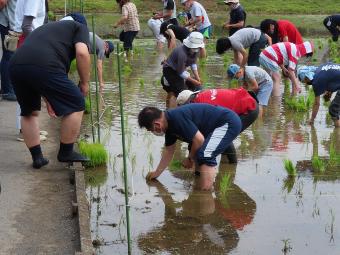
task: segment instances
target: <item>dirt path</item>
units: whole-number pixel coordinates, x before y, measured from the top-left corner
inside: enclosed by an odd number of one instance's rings
[[[49,165],[40,170],[33,169],[31,165],[32,161],[29,152],[23,143],[16,141],[17,133],[15,126],[15,120],[16,104],[12,102],[0,101],[0,181],[1,185],[0,202],[0,254],[74,254],[75,250],[79,250],[79,242],[77,220],[72,217],[71,202],[74,196],[74,186],[69,184],[69,171],[56,161],[56,155],[59,145],[59,136],[56,129],[59,125],[58,120],[51,120],[45,112],[40,117],[41,128],[49,132],[48,141],[43,142],[42,147],[44,154],[50,161]]]

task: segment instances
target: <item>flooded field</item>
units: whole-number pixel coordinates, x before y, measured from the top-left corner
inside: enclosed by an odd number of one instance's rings
[[[311,112],[296,112],[289,109],[285,104],[284,97],[272,99],[266,110],[263,120],[259,120],[241,134],[235,142],[239,160],[238,164],[230,165],[225,158],[221,158],[213,191],[209,192],[200,190],[200,179],[191,172],[179,166],[178,162],[186,157],[187,144],[178,142],[174,162],[156,181],[146,182],[145,177],[148,171],[155,169],[160,159],[164,138],[154,136],[138,128],[137,115],[144,106],[151,105],[165,108],[165,93],[160,85],[161,69],[160,63],[165,57],[165,53],[159,53],[154,48],[153,41],[137,41],[137,49],[129,64],[123,63],[123,73],[124,101],[126,124],[126,140],[129,184],[132,254],[329,254],[339,254],[340,244],[339,216],[340,212],[340,167],[329,163],[324,171],[313,169],[311,160],[314,155],[328,162],[331,154],[340,153],[340,129],[334,129],[327,112],[327,106],[321,105],[314,129],[306,123]],[[104,167],[86,171],[87,193],[90,207],[92,239],[97,241],[96,254],[127,254],[127,243],[122,155],[116,54],[105,65],[105,87],[101,104],[101,136],[109,155],[109,163]],[[213,53],[214,44],[209,49],[208,59],[199,64],[202,79],[208,87],[229,87],[225,72],[231,56],[220,57]],[[288,178],[283,159],[290,159],[297,168],[297,177]],[[88,114],[83,125],[82,136],[92,134]],[[228,173],[231,181],[229,187],[225,188],[225,177]],[[323,53],[323,46],[319,46],[319,56],[313,59],[318,62]],[[283,95],[290,94],[287,86]],[[307,94],[304,86],[303,94]]]

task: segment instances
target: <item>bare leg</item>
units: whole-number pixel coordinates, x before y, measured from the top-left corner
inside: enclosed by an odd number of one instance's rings
[[[335,120],[334,123],[335,127],[340,127],[340,120]]]
[[[62,119],[61,126],[61,137],[60,139],[61,143],[70,144],[70,143],[74,143],[76,141],[79,134],[80,127],[82,119],[83,113],[83,111],[79,112],[75,112],[63,117]]]
[[[213,186],[214,181],[216,176],[216,167],[203,164],[203,165],[200,166],[200,188],[203,190],[211,190]]]
[[[281,96],[280,85],[281,87],[281,76],[279,72],[272,72],[273,86],[272,96]]]
[[[25,142],[27,147],[30,148],[40,144],[40,134],[38,118],[39,114],[39,111],[35,111],[29,116],[25,116],[21,117],[21,126],[24,139]]]
[[[167,93],[166,105],[167,109],[169,109],[176,108],[177,106],[176,98],[174,93],[170,92]]]
[[[261,120],[263,116],[263,112],[264,110],[262,105],[259,105],[259,111],[258,118],[261,118]]]

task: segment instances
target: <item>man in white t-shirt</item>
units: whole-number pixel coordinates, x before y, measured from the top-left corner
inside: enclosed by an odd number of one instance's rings
[[[195,1],[191,0],[181,0],[181,3],[184,7],[186,11],[190,11],[191,17],[191,19],[187,22],[186,26],[191,27],[192,27],[196,26],[196,30],[201,33],[203,34],[204,38],[209,39],[211,35],[212,31],[212,26],[206,11],[203,6],[199,3]]]

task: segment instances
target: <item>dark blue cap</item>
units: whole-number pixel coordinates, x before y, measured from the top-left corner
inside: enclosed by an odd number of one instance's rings
[[[80,13],[74,12],[75,13],[70,13],[65,16],[69,16],[72,17],[74,21],[78,22],[86,26],[87,26],[87,22],[85,17]]]

